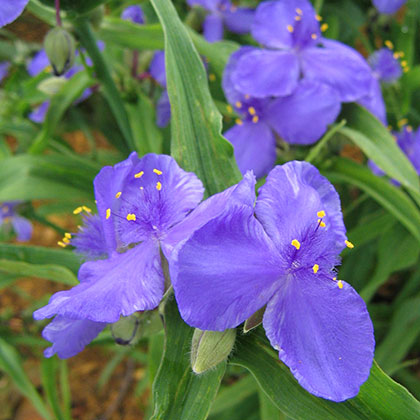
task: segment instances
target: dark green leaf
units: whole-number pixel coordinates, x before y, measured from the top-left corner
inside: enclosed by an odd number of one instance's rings
[[[60,0],[60,6],[62,9],[71,11],[79,13],[85,13],[105,3],[110,0]],[[44,4],[52,8],[55,7],[55,0],[39,0]]]

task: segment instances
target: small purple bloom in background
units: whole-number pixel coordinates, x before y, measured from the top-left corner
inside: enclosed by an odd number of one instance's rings
[[[368,377],[373,358],[374,346],[373,326],[363,300],[348,283],[336,279],[335,266],[339,261],[339,254],[345,246],[354,247],[347,239],[338,195],[331,183],[319,173],[317,169],[308,163],[294,161],[272,169],[261,189],[255,206],[255,179],[249,172],[236,187],[242,193],[229,196],[224,210],[197,230],[176,249],[176,262],[171,269],[172,280],[181,315],[188,324],[201,329],[222,331],[239,325],[261,308],[267,305],[263,320],[263,325],[272,346],[279,351],[279,356],[302,386],[314,395],[338,402],[354,397]]]
[[[245,34],[250,31],[254,16],[254,9],[239,7],[232,4],[230,0],[187,0],[188,6],[200,6],[209,12],[206,17],[203,24],[203,32],[205,39],[209,42],[215,42],[223,39],[223,34],[224,26],[232,32],[239,34]]]
[[[154,309],[159,303],[164,293],[165,281],[161,265],[160,249],[171,263],[171,251],[178,242],[186,237],[197,224],[196,218],[186,224],[181,223],[187,214],[201,201],[204,189],[200,181],[194,174],[183,171],[170,156],[150,154],[140,159],[133,152],[128,159],[112,167],[104,167],[94,180],[95,195],[99,215],[85,217],[85,222],[80,232],[73,237],[67,233],[60,245],[72,244],[88,261],[81,266],[79,273],[80,284],[67,291],[58,292],[51,297],[49,304],[33,313],[36,320],[57,316],[44,331],[44,337],[54,343],[46,352],[46,357],[56,353],[63,358],[76,354],[109,323],[117,322],[121,316],[128,316],[137,311]],[[75,209],[76,214],[91,210],[83,207]],[[72,345],[71,349],[63,346],[70,341]]]
[[[124,9],[121,15],[121,19],[128,20],[134,23],[139,24],[144,24],[145,20],[143,11],[141,7],[137,5],[132,5]]]
[[[258,177],[267,173],[275,156],[274,132],[291,144],[312,144],[324,134],[328,125],[334,122],[340,111],[341,102],[351,102],[359,99],[370,92],[372,80],[371,70],[361,55],[351,48],[339,42],[322,38],[320,20],[312,6],[307,0],[280,0],[261,3],[257,9],[252,27],[252,36],[266,48],[242,47],[232,55],[226,68],[223,79],[223,87],[228,100],[240,114],[248,108],[243,106],[243,102],[251,103],[251,110],[255,109],[254,122],[264,122],[267,127],[259,129],[249,124],[243,124],[228,131],[226,135],[234,145],[236,158],[242,173],[249,169],[253,169]],[[265,100],[263,109],[264,115],[259,115],[253,102]]]
[[[10,65],[10,63],[8,62],[1,62],[0,65],[0,82],[6,77],[7,77],[9,71]]]
[[[12,201],[10,202],[5,202],[0,204],[0,227],[7,230],[11,229],[12,227],[16,235],[18,241],[27,241],[31,238],[32,232],[33,227],[30,221],[23,217],[18,215],[17,210],[18,205],[22,202],[18,201]]]
[[[406,0],[373,0],[373,4],[380,13],[387,14],[392,14],[396,12],[400,9],[402,5],[406,3]]]
[[[28,4],[29,0],[12,0],[14,1],[6,0],[0,0],[0,28],[12,22],[19,17],[22,13],[27,4]]]

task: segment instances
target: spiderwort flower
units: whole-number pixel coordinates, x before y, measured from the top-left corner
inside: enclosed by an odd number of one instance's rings
[[[10,65],[10,63],[8,62],[1,62],[0,65],[0,82],[6,77],[7,77],[9,71]]]
[[[99,219],[92,220],[86,232],[81,234],[75,244],[79,250],[91,248],[94,255],[104,254],[107,258],[83,263],[79,271],[80,284],[67,291],[58,292],[51,298],[49,304],[34,313],[35,319],[49,318],[55,315],[74,320],[86,320],[102,323],[113,323],[118,321],[121,316],[128,316],[135,312],[153,309],[159,304],[165,290],[165,282],[161,265],[160,249],[170,262],[171,256],[166,241],[171,232],[200,201],[203,194],[202,184],[194,174],[183,171],[170,156],[149,154],[140,159],[133,152],[129,158],[113,167],[104,167],[95,179],[94,183]],[[83,207],[79,207],[75,213],[82,212]]]
[[[9,202],[0,203],[0,225],[3,229],[8,230],[13,229],[17,237],[17,241],[28,241],[31,237],[33,228],[31,222],[17,213],[17,209],[21,201],[11,201]]]
[[[249,8],[238,7],[232,4],[230,0],[188,0],[187,2],[189,6],[200,6],[209,12],[208,13],[203,24],[203,33],[206,40],[210,42],[220,41],[223,37],[223,29],[225,25],[232,33],[243,34],[249,33],[254,16],[254,10]]]
[[[181,315],[188,324],[199,329],[220,331],[236,327],[266,304],[263,325],[272,346],[278,350],[280,359],[288,366],[295,377],[304,388],[315,395],[335,401],[342,401],[356,395],[361,385],[368,377],[373,358],[374,343],[373,328],[364,302],[351,286],[342,280],[337,281],[334,267],[339,261],[339,254],[344,246],[353,247],[347,240],[338,195],[331,183],[309,163],[293,161],[273,169],[262,186],[254,209],[255,196],[253,176],[248,173],[240,183],[243,193],[240,200],[230,200],[223,212],[198,229],[175,250],[176,260],[171,276]]]
[[[121,16],[122,19],[131,21],[132,22],[138,24],[144,24],[145,20],[143,11],[141,7],[137,5],[133,5],[125,8],[122,13]]]
[[[8,0],[0,0],[0,28],[12,22],[19,17],[22,13],[27,4],[28,4],[29,0],[14,0],[13,2]]]
[[[393,14],[398,11],[401,7],[402,5],[406,3],[406,0],[373,0],[373,3],[376,8],[380,13],[387,14]]]

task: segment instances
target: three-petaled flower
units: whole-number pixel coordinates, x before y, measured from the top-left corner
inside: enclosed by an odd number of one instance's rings
[[[18,206],[22,203],[19,201],[11,201],[9,202],[0,203],[0,227],[5,230],[13,229],[17,237],[18,241],[28,241],[31,237],[33,228],[31,222],[27,219],[19,215],[17,212]]]

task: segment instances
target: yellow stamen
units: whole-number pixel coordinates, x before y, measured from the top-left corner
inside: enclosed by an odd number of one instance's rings
[[[77,215],[78,214],[82,212],[83,210],[84,209],[80,206],[73,210],[73,214]]]
[[[410,69],[409,67],[404,67],[403,70],[404,73],[408,72]]]
[[[161,192],[162,186],[161,182],[157,182],[156,187],[156,188],[159,192],[160,190]]]
[[[66,244],[69,244],[70,243],[70,239],[66,238],[65,236],[63,239],[62,237],[62,242]]]
[[[71,239],[72,235],[69,233],[65,233],[65,238]]]
[[[90,213],[93,211],[91,209],[86,206],[82,206],[82,209],[88,213]]]
[[[120,197],[122,193],[123,192],[117,192],[115,196],[115,198],[118,198],[116,199],[120,198]]]
[[[142,186],[141,185],[140,190],[143,190],[145,188]]]
[[[295,10],[298,15],[302,15],[303,13],[303,12],[300,8],[296,8]]]
[[[354,248],[354,244],[347,240],[345,240],[345,245],[349,248],[351,249]]]
[[[65,248],[67,246],[64,242],[60,241],[56,243],[61,247]]]
[[[322,218],[326,216],[326,214],[324,210],[319,211],[317,212],[317,216],[320,218]]]
[[[333,277],[333,280],[336,281],[338,279],[335,277]]]
[[[341,280],[338,280],[338,287],[341,289],[343,289],[343,284]]]
[[[244,98],[245,96],[245,99],[249,99],[250,97],[250,95],[249,94],[245,94]]]
[[[237,108],[241,108],[242,107],[242,103],[240,101],[236,101],[235,104],[235,105]]]
[[[141,171],[137,173],[133,176],[136,178],[140,178],[144,175],[144,171]]]
[[[209,79],[212,83],[213,82],[217,79],[216,78],[215,74],[211,73],[209,75]]]
[[[323,23],[320,28],[322,32],[324,32],[328,29],[329,25],[327,23]]]
[[[130,214],[129,212],[126,217],[127,221],[136,221],[136,215],[134,214]]]
[[[257,123],[259,121],[259,117],[256,115],[254,115],[252,119],[253,124],[254,123]]]
[[[317,39],[317,36],[314,32],[311,36],[312,39],[315,40]]]
[[[400,128],[408,123],[408,119],[406,118],[404,118],[398,121],[398,125]]]
[[[293,33],[294,29],[295,28],[291,25],[287,25],[287,30],[291,33]]]
[[[317,264],[316,263],[313,267],[313,272],[316,274],[317,273],[319,269],[319,265]]]
[[[298,251],[299,250],[301,246],[300,242],[296,239],[294,239],[293,241],[292,239],[291,245],[295,247]]]
[[[242,120],[238,118],[238,119],[235,120],[235,123],[238,125],[242,125],[243,123],[243,121]]]
[[[109,207],[106,211],[106,219],[109,219],[111,215],[111,210]]]
[[[296,17],[295,15],[295,20],[298,21],[300,21],[302,19],[301,16],[297,15]]]
[[[322,17],[321,16],[317,14],[316,16],[315,14],[315,19],[320,22],[322,19]]]
[[[255,108],[251,106],[251,107],[248,108],[248,111],[250,115],[255,115],[256,113],[256,112]]]
[[[393,43],[390,40],[386,40],[384,43],[386,47],[387,47],[392,50],[394,47]]]
[[[233,109],[231,105],[227,105],[226,110],[230,113],[234,112],[233,111]]]
[[[158,175],[162,175],[162,171],[161,171],[157,169],[153,169],[153,172]]]
[[[322,227],[326,227],[325,221],[324,223],[322,220],[319,220],[319,226]]]
[[[402,51],[399,51],[399,55],[400,57],[404,57],[405,55],[406,54]]]
[[[402,60],[404,61],[401,61],[401,65],[404,67],[405,67],[409,64],[408,63],[406,60]]]

